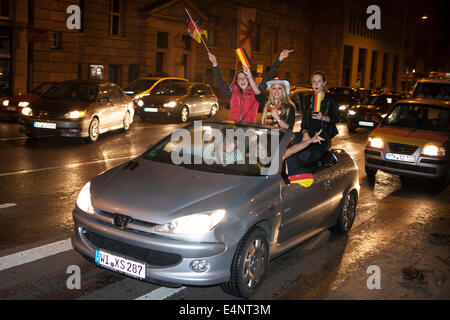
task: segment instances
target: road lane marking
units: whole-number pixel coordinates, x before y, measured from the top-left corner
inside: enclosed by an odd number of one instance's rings
[[[161,287],[148,293],[137,298],[134,300],[163,300],[171,296],[176,293],[185,289],[187,287],[181,286],[183,287],[175,288]]]
[[[69,239],[67,239],[45,245],[27,250],[1,257],[0,258],[0,271],[15,267],[24,264],[38,260],[73,249],[70,237]]]
[[[17,206],[17,204],[15,203],[3,203],[5,204],[0,204],[0,209],[3,209],[15,206]]]
[[[120,157],[107,159],[103,159],[85,162],[70,164],[62,166],[58,166],[43,168],[33,169],[23,170],[11,172],[0,173],[0,177],[7,176],[17,175],[22,174],[38,172],[43,171],[54,170],[61,169],[74,168],[86,165],[95,164],[112,161],[129,159],[134,158],[140,155],[141,154],[138,154],[134,155]]]

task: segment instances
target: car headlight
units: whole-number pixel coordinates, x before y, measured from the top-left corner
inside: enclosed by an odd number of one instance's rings
[[[7,106],[9,105],[9,100],[3,100],[2,105],[6,107]]]
[[[350,110],[349,109],[348,114],[352,116],[356,114],[356,111],[352,110]]]
[[[69,112],[64,115],[65,118],[74,119],[80,118],[85,116],[86,114],[86,110],[80,111],[76,110],[78,111],[73,111]]]
[[[24,107],[26,108],[23,108],[21,112],[22,114],[23,115],[28,116],[32,116],[33,114],[32,109],[28,107]]]
[[[216,210],[200,213],[190,215],[182,217],[175,219],[168,223],[155,227],[154,231],[160,232],[178,234],[200,234],[208,232],[214,228],[224,217],[226,212],[223,208]]]
[[[136,101],[136,104],[140,107],[144,106],[144,103],[142,99],[140,99]]]
[[[388,114],[382,114],[381,117],[382,118],[384,119],[387,115]]]
[[[26,101],[20,101],[18,105],[20,107],[27,107],[30,103]]]
[[[384,144],[383,140],[381,138],[377,138],[369,137],[368,140],[368,145],[371,147],[381,149],[383,148]]]
[[[90,182],[87,182],[81,190],[78,196],[77,200],[77,204],[78,208],[79,208],[85,212],[90,214],[94,214],[94,208],[92,207],[91,200],[90,186]]]
[[[423,155],[432,156],[445,156],[445,150],[443,147],[435,145],[436,144],[428,144],[423,148],[422,153]]]
[[[340,105],[339,108],[339,110],[344,111],[348,108],[348,105]]]
[[[165,107],[172,108],[176,107],[177,103],[176,101],[171,101],[167,103],[164,103],[163,106]]]

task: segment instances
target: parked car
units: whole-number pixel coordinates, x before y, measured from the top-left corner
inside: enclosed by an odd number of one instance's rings
[[[295,87],[290,93],[290,97],[291,99],[294,103],[296,107],[296,115],[299,116],[304,113],[305,106],[307,102],[306,98],[307,99],[310,99],[314,92],[313,88],[307,87]]]
[[[392,95],[386,95],[374,94],[369,96],[365,99],[359,104],[352,108],[348,110],[347,121],[347,125],[349,132],[354,133],[357,129],[357,128],[374,129],[381,121],[386,115],[391,106],[401,99],[401,97]]]
[[[332,150],[314,170],[314,183],[308,188],[295,184],[289,184],[282,165],[282,158],[293,137],[292,131],[255,124],[241,124],[227,121],[219,122],[204,121],[201,125],[191,124],[173,133],[184,138],[181,142],[170,134],[149,148],[140,156],[105,172],[94,178],[83,187],[79,194],[73,214],[76,234],[71,238],[74,249],[100,266],[136,278],[169,286],[192,285],[206,286],[220,284],[226,293],[247,298],[258,290],[268,270],[269,261],[316,234],[329,228],[344,234],[350,230],[356,213],[359,190],[357,167],[351,157],[342,150]],[[255,143],[237,144],[237,149],[214,153],[207,143],[196,138],[196,134],[212,134],[226,138],[230,131],[233,136],[239,132]],[[262,145],[274,151],[272,159],[251,161],[252,152],[265,136],[267,143]],[[230,156],[235,161],[219,163],[213,161],[218,157],[227,159],[230,152],[240,156]],[[186,157],[186,161],[177,161],[178,156]]]
[[[418,79],[413,89],[412,99],[413,98],[434,99],[438,100],[449,101],[450,99],[450,79]]]
[[[100,80],[75,80],[56,83],[39,99],[22,109],[20,119],[20,131],[29,136],[35,136],[39,134],[86,138],[91,142],[97,141],[100,134],[112,130],[119,129],[128,130],[133,120],[134,115],[133,100],[124,94],[121,88],[115,84]]]
[[[142,120],[146,120],[150,118],[163,118],[161,119],[174,118],[182,122],[186,122],[190,117],[206,115],[213,116],[218,112],[219,108],[218,98],[211,87],[207,84],[197,82],[174,81],[165,83],[164,87],[160,87],[157,92],[142,97],[138,100],[136,110]]]
[[[3,99],[0,108],[0,113],[8,118],[12,118],[17,119],[21,113],[22,109],[38,99],[43,94],[55,83],[53,82],[44,82],[28,93],[23,94],[16,96]]]
[[[450,117],[450,102],[445,101],[417,99],[402,100],[395,104],[384,119],[380,126],[375,129],[369,136],[365,151],[365,170],[368,177],[373,179],[377,171],[380,170],[404,176],[436,180],[440,181],[443,185],[448,185],[450,178],[450,143],[449,139]]]
[[[189,81],[183,78],[162,76],[160,77],[142,77],[135,80],[128,85],[124,90],[125,93],[130,96],[137,101],[142,97],[148,95],[158,95],[165,91],[167,86],[170,86],[171,84],[182,83]]]

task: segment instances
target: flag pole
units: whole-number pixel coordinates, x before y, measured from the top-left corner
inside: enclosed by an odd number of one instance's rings
[[[202,35],[198,30],[196,24],[189,13],[186,7],[185,10],[193,24],[197,32],[198,33],[203,44],[208,53],[210,53],[210,52],[202,36]]]

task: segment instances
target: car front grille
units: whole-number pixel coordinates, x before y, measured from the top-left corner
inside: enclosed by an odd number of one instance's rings
[[[395,153],[403,154],[408,155],[413,155],[417,149],[418,147],[414,145],[410,145],[394,143],[388,143],[390,152]]]
[[[106,251],[141,261],[142,261],[151,266],[158,267],[166,267],[175,265],[181,262],[182,258],[181,255],[153,250],[128,244],[102,236],[84,229],[82,233],[85,238],[94,246],[99,249],[102,249]]]
[[[414,165],[407,164],[403,163],[393,162],[376,159],[371,158],[367,158],[366,161],[370,164],[381,166],[388,168],[398,169],[408,171],[423,173],[430,174],[436,174],[437,172],[435,168],[426,167]]]

